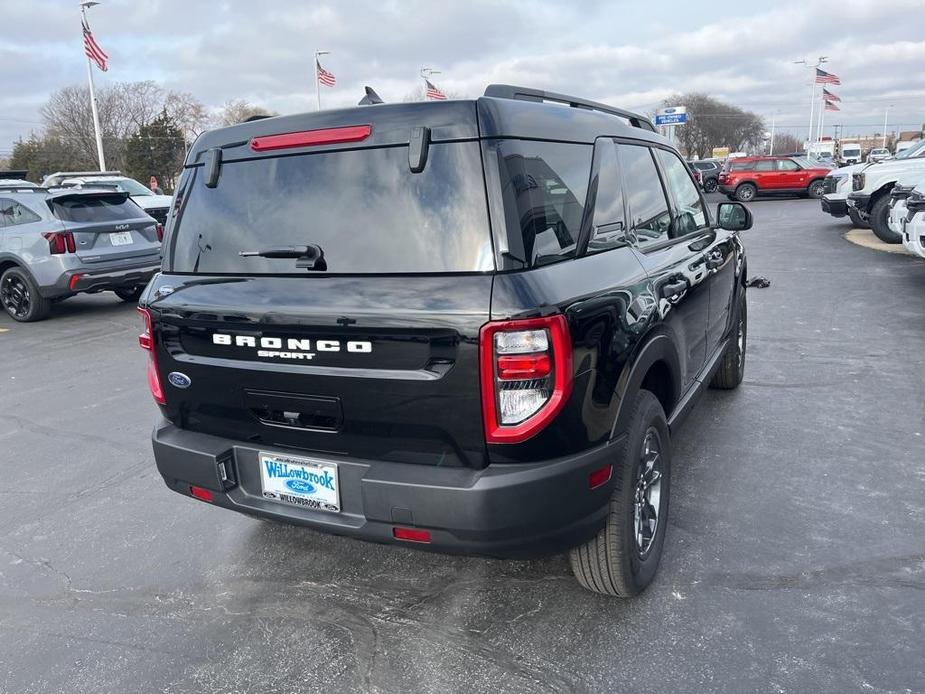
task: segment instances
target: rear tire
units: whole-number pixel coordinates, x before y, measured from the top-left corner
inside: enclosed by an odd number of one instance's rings
[[[848,208],[848,215],[852,223],[855,228],[870,229],[870,224],[862,219],[857,211],[853,208]]]
[[[824,195],[824,182],[822,179],[818,179],[811,182],[807,189],[807,193],[810,198],[819,199]]]
[[[718,181],[714,178],[710,178],[705,181],[703,186],[704,192],[708,193],[712,193],[716,191],[718,187]]]
[[[750,183],[743,183],[736,188],[735,193],[735,199],[742,203],[753,201],[757,194],[757,189],[755,185]]]
[[[9,315],[15,320],[21,322],[32,322],[42,320],[48,316],[51,306],[51,301],[41,296],[37,286],[29,275],[23,269],[14,266],[7,269],[0,278],[0,303]]]
[[[620,597],[631,597],[643,591],[653,580],[659,564],[666,531],[669,506],[671,472],[670,467],[671,452],[669,433],[664,412],[657,398],[646,389],[636,393],[626,438],[614,462],[613,487],[605,526],[594,539],[570,551],[569,560],[575,577],[584,588],[597,593]]]
[[[741,295],[739,302],[736,319],[736,326],[732,340],[727,346],[718,369],[714,375],[710,383],[711,388],[728,390],[737,388],[741,383],[744,377],[747,342],[747,312],[746,293],[744,289],[740,289]]]
[[[144,287],[137,286],[129,289],[127,288],[118,288],[113,290],[116,295],[123,301],[129,303],[137,303],[143,291]]]
[[[883,242],[889,244],[899,244],[902,240],[901,235],[894,232],[888,227],[889,205],[890,199],[888,195],[881,195],[873,205],[869,217],[871,230]]]

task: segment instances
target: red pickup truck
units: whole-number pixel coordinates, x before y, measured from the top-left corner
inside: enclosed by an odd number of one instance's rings
[[[728,160],[718,179],[719,190],[730,198],[743,202],[749,202],[759,195],[787,194],[821,198],[823,194],[823,180],[830,170],[801,157],[758,156],[760,157],[742,157]]]

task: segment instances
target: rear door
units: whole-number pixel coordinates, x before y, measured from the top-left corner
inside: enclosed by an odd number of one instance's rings
[[[411,171],[408,146],[302,153],[223,162],[217,185],[209,187],[201,166],[185,172],[166,243],[169,249],[167,269],[152,285],[149,306],[161,336],[157,358],[166,381],[167,417],[183,428],[254,443],[319,453],[425,465],[481,467],[486,461],[478,372],[478,330],[488,320],[494,264],[479,142],[430,143],[423,171]],[[310,246],[325,254],[323,263],[301,257],[269,257],[264,251]],[[188,377],[188,387],[171,386],[173,371]]]
[[[699,218],[694,210],[679,209],[668,196],[667,185],[656,164],[655,153],[659,150],[640,145],[620,144],[618,148],[632,229],[636,240],[635,246],[642,264],[649,276],[658,305],[659,315],[672,334],[682,361],[684,389],[690,384],[704,363],[707,318],[709,307],[709,292],[703,281],[706,275],[702,251],[703,237],[696,229]],[[693,182],[683,164],[678,158],[684,177],[693,186]]]
[[[54,195],[48,201],[53,213],[74,236],[77,255],[82,262],[89,264],[129,260],[155,259],[160,255],[161,245],[157,235],[156,222],[129,199],[127,193],[109,192],[76,192]]]
[[[757,184],[760,190],[773,190],[780,187],[777,173],[773,160],[759,160],[754,163],[753,177]]]

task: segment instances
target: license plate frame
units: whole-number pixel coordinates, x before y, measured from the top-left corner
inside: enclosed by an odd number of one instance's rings
[[[287,506],[331,513],[341,513],[341,506],[338,464],[306,457],[285,455],[266,452],[259,452],[258,457],[258,466],[260,475],[261,495],[264,499]]]
[[[130,231],[122,231],[120,232],[115,232],[109,233],[109,239],[112,246],[124,246],[133,244],[134,240]]]

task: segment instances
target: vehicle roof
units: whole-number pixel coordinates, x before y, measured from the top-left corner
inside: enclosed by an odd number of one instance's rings
[[[480,138],[527,138],[592,144],[597,137],[605,136],[633,138],[671,146],[669,140],[644,127],[632,126],[627,119],[582,105],[593,103],[577,100],[578,104],[565,105],[494,96],[483,96],[476,99],[382,104],[268,118],[218,129],[202,134],[193,145],[186,161],[187,166],[202,162],[206,151],[215,148],[222,150],[222,161],[265,156],[279,156],[279,150],[255,152],[248,146],[254,137],[357,125],[371,125],[371,135],[351,148],[377,147],[409,143],[413,126],[429,128],[430,143]],[[344,148],[336,144],[287,149],[288,153]],[[640,119],[655,130],[643,116],[628,114]]]

